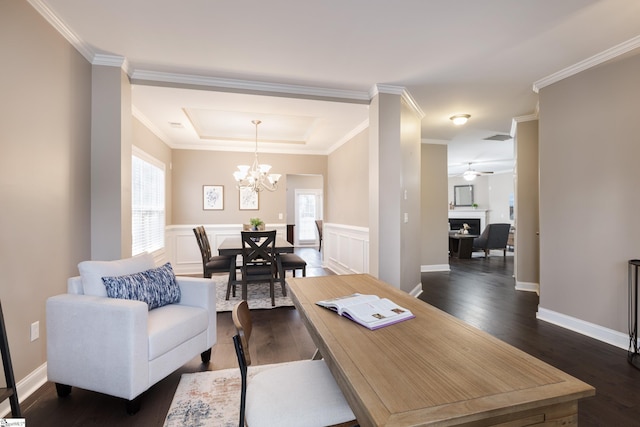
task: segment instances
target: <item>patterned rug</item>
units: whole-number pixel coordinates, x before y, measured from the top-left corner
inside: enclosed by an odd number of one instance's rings
[[[239,368],[194,373],[182,375],[164,423],[164,427],[238,427],[239,419],[240,391],[241,384]],[[249,367],[249,380],[258,372],[274,365],[263,365]]]
[[[271,306],[271,299],[269,293],[269,282],[263,284],[259,283],[249,284],[248,289],[247,299],[250,309],[270,309],[278,307],[290,306],[294,305],[289,296],[283,296],[281,287],[279,283],[275,283],[275,306]],[[236,296],[235,298],[231,292],[229,300],[225,300],[228,279],[228,275],[214,275],[212,279],[216,284],[216,297],[217,295],[216,312],[222,312],[231,311],[235,304],[241,300],[241,286],[237,286]]]

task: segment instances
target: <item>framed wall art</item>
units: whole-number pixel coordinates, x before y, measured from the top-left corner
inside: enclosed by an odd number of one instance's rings
[[[251,189],[247,188],[240,188],[239,193],[239,210],[259,210],[259,193]]]
[[[203,210],[224,210],[224,187],[221,185],[203,185]]]

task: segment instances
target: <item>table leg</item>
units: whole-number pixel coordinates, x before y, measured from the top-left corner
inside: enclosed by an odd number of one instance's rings
[[[283,296],[286,296],[285,275],[284,269],[283,269],[280,256],[278,255],[276,256],[277,262],[277,278],[281,285]]]
[[[233,290],[233,296],[236,297],[236,286],[237,282],[236,269],[236,256],[233,256],[230,263],[229,272],[229,277],[226,295],[226,300],[229,300],[230,295],[230,291]]]
[[[458,258],[465,259],[470,259],[472,254],[473,244],[473,240],[474,239],[470,238],[459,239],[458,254]]]

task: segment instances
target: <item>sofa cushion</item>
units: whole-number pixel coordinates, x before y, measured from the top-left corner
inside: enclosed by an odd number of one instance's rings
[[[206,309],[199,307],[188,306],[177,304],[172,304],[150,311],[148,319],[149,349],[149,361],[153,360],[158,357],[181,345],[185,342],[207,330],[209,319],[209,315]]]
[[[107,292],[101,277],[109,277],[126,275],[144,271],[155,267],[155,263],[152,255],[148,253],[144,253],[130,258],[112,261],[84,261],[78,264],[78,268],[82,281],[84,294],[89,295],[107,297]]]
[[[147,303],[149,311],[150,310],[180,301],[180,289],[177,283],[170,263],[167,263],[161,267],[152,269],[141,272],[128,275],[112,277],[103,277],[102,280],[106,288],[107,296],[113,298],[136,300]]]

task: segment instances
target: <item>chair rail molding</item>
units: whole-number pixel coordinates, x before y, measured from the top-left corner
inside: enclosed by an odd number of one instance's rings
[[[323,266],[333,271],[338,274],[350,274],[369,273],[369,228],[325,222],[323,226]]]

